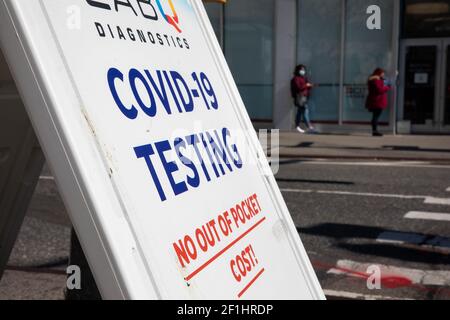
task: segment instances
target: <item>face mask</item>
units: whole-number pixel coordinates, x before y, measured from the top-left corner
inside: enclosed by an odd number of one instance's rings
[[[305,76],[306,75],[306,71],[304,70],[300,70],[299,73],[300,76]]]

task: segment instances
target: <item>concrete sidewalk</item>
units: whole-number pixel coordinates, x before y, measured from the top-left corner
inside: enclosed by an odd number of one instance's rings
[[[373,137],[367,134],[351,135],[304,134],[293,132],[280,132],[280,146],[279,150],[281,158],[309,158],[332,159],[378,160],[415,161],[425,161],[445,163],[450,163],[450,135],[444,136],[423,136],[415,135],[399,136],[389,135],[382,137]]]

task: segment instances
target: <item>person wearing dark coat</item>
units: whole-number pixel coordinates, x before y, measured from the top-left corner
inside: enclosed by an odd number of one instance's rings
[[[388,91],[392,88],[385,79],[385,72],[382,68],[377,68],[369,78],[368,81],[368,96],[366,102],[366,107],[372,114],[372,130],[373,136],[379,137],[383,136],[378,130],[378,123],[382,113],[388,106]]]
[[[309,117],[308,100],[310,96],[311,90],[313,86],[310,82],[306,75],[306,67],[303,65],[299,65],[295,68],[294,75],[291,81],[291,95],[294,100],[294,104],[297,108],[296,123],[295,123],[297,131],[301,133],[306,133],[300,126],[302,121],[303,120],[307,128],[307,130],[314,131],[314,127],[312,125]]]

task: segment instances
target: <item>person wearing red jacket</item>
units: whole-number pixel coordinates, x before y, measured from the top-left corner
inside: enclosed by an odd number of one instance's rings
[[[378,124],[380,117],[382,113],[388,106],[388,92],[391,88],[390,84],[385,79],[385,71],[381,68],[377,68],[369,78],[368,81],[368,96],[366,102],[366,107],[372,114],[372,128],[373,136],[379,137],[383,136],[378,130]]]
[[[311,90],[313,86],[310,82],[306,75],[306,67],[303,65],[298,65],[295,69],[294,76],[291,81],[291,95],[294,100],[294,104],[297,108],[296,123],[296,129],[301,133],[306,133],[300,126],[303,119],[306,125],[308,130],[314,131],[314,127],[312,125],[309,117],[308,100],[310,96]]]

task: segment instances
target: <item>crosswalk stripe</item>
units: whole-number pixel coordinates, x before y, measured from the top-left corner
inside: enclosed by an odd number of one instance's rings
[[[370,295],[359,293],[343,291],[332,290],[328,289],[324,289],[323,291],[326,296],[330,298],[334,297],[339,298],[347,299],[364,300],[411,300],[413,299],[401,298],[394,297],[379,295]]]
[[[425,204],[429,204],[444,205],[450,205],[450,199],[446,198],[439,198],[431,197],[427,197],[425,200]]]
[[[438,198],[430,196],[422,195],[412,195],[390,194],[384,194],[365,192],[335,191],[337,190],[322,190],[302,189],[282,188],[281,191],[287,193],[308,193],[325,194],[349,196],[375,197],[384,198],[393,198],[404,199],[408,200],[423,199],[426,204],[450,205],[450,198]]]
[[[39,179],[42,180],[55,180],[53,176],[40,176]]]
[[[441,248],[450,249],[450,239],[448,238],[437,236],[431,238],[425,235],[415,233],[397,232],[391,231],[381,232],[376,241],[381,243],[402,244],[411,244],[416,245],[429,246],[435,248]]]
[[[404,217],[404,218],[411,219],[425,220],[442,221],[450,221],[450,214],[448,213],[440,213],[426,212],[416,211],[412,211],[407,213]]]
[[[362,263],[349,260],[339,260],[336,265],[336,268],[329,269],[327,273],[340,275],[344,274],[348,276],[357,277],[362,277],[362,275],[367,274],[368,267],[375,266],[380,268],[382,277],[401,277],[409,280],[413,284],[440,286],[450,286],[450,271],[434,270],[425,270],[404,268],[373,263]]]
[[[411,199],[425,199],[429,196],[419,195],[410,195],[388,194],[383,194],[363,192],[336,191],[334,190],[320,190],[304,189],[300,189],[282,188],[281,191],[291,193],[315,193],[322,194],[345,195],[350,195],[357,196],[390,198]]]
[[[324,159],[318,159],[314,160],[308,159],[310,160],[306,159],[301,162],[302,165],[321,165],[344,166],[353,166],[351,167],[360,166],[386,167],[419,168],[427,168],[446,169],[450,169],[450,165],[434,165],[429,162],[420,162],[408,161],[404,162],[400,161],[394,161],[382,162],[384,161],[367,162],[353,161],[355,162],[332,161],[328,161]],[[283,164],[283,161],[279,162]]]

